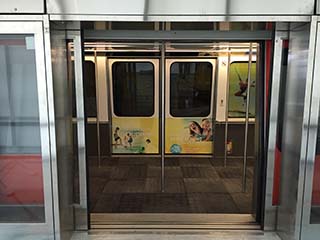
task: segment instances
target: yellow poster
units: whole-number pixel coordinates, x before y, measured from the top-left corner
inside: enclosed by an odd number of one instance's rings
[[[211,119],[205,118],[167,118],[165,124],[166,128],[165,133],[165,150],[166,154],[212,154],[213,148],[213,132],[212,123]]]
[[[112,152],[118,154],[159,154],[159,120],[156,118],[123,117],[124,118],[112,118],[112,137],[113,141],[112,146]]]

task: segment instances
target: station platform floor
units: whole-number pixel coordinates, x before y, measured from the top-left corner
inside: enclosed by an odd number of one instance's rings
[[[96,232],[82,233],[74,233],[72,240],[280,240],[276,233],[272,232],[254,231],[229,231],[197,232],[186,233],[180,232],[167,232],[163,231],[157,232],[143,232],[145,233],[137,232],[114,232],[94,231]]]

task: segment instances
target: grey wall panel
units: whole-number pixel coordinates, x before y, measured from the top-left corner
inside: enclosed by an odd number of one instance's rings
[[[72,1],[60,0],[47,0],[47,5],[48,13],[55,14],[101,14],[124,15],[267,15],[305,15],[314,13],[315,0],[280,0],[282,1],[276,0],[220,0],[174,0],[117,0],[76,0]],[[143,17],[141,20],[145,20]]]
[[[280,186],[280,204],[278,210],[277,229],[282,240],[299,240],[298,228],[301,217],[299,207],[299,191],[300,193],[299,185],[301,153],[303,144],[302,142],[304,131],[303,125],[304,103],[307,78],[308,50],[309,46],[309,38],[310,24],[290,24],[289,39],[289,52],[287,72],[286,90],[284,104],[283,120],[282,145],[281,173]]]
[[[44,13],[44,0],[9,0],[7,1],[3,0],[1,1],[0,2],[0,13]]]

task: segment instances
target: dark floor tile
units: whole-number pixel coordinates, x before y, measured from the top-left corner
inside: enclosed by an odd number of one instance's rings
[[[182,171],[180,167],[176,166],[166,166],[164,172],[165,170],[164,174],[166,179],[171,178],[181,178],[182,180],[183,176]]]
[[[161,158],[149,157],[143,156],[145,157],[123,157],[119,158],[118,163],[119,166],[128,165],[141,165],[156,166],[160,166],[161,164]]]
[[[139,165],[135,166],[130,166],[127,173],[127,178],[129,179],[136,178],[143,179],[141,178],[146,178],[147,176],[147,166],[145,165]]]
[[[188,198],[190,206],[193,212],[204,213],[239,213],[239,211],[235,203],[232,198],[229,194],[207,193],[190,193],[192,194],[188,194]]]
[[[223,180],[224,184],[226,187],[229,193],[242,193],[243,189],[242,182],[242,178],[226,178],[224,179]],[[246,184],[246,192],[248,193],[252,193],[253,189],[253,183],[252,179],[247,179]]]
[[[90,208],[92,213],[110,213],[117,212],[118,210],[119,205],[121,196],[120,194],[100,194],[99,199],[95,202],[97,203],[90,203]]]
[[[145,182],[145,191],[143,192],[148,193],[157,193],[161,192],[161,178],[147,178]]]
[[[165,160],[165,165],[166,167],[175,166],[180,166],[179,159],[179,158],[166,157]]]
[[[219,180],[220,178],[220,177],[214,167],[199,167],[200,175],[201,173],[202,178],[205,178],[215,180]]]
[[[128,174],[130,169],[130,167],[126,166],[120,166],[122,167],[117,166],[113,166],[115,167],[112,167],[110,174],[110,179],[126,179],[128,178]]]
[[[216,170],[221,178],[242,178],[243,173],[242,168],[238,167],[217,167]],[[250,177],[249,174],[248,177]]]
[[[102,177],[109,178],[110,176],[110,175],[112,168],[107,166],[97,167],[99,166],[89,166],[89,177]]]
[[[239,210],[239,213],[247,214],[251,214],[252,212],[252,194],[248,193],[234,193],[230,195],[234,201],[236,205]]]
[[[167,180],[166,178],[164,182],[165,186],[165,192],[168,193],[185,193],[185,190],[184,181],[181,179],[168,178]]]
[[[200,173],[199,167],[181,167],[184,179],[185,178],[202,178],[201,171]]]
[[[90,178],[88,184],[89,200],[90,204],[95,205],[98,200],[101,196],[103,192],[104,187],[108,180],[109,179],[98,177],[94,177],[96,178],[91,177],[93,178]]]
[[[186,158],[184,157],[180,157],[179,160],[180,166],[195,167],[201,167],[208,166],[212,166],[212,162],[210,162],[214,159],[210,158],[194,157],[195,158],[190,157]]]
[[[143,206],[145,195],[146,194],[140,194],[129,193],[125,194],[122,194],[120,199],[118,207],[117,212],[122,213],[140,213],[144,212]]]
[[[160,178],[161,176],[161,167],[153,166],[148,166],[147,169],[147,177],[150,178],[158,178],[156,177]]]
[[[111,180],[107,182],[103,190],[103,193],[118,193],[116,194],[125,193],[140,193],[145,191],[145,179],[131,179],[129,180]]]
[[[189,204],[188,201],[187,196],[184,194],[168,193],[161,193],[157,194],[147,195],[144,202],[143,207],[143,212],[148,213],[186,213],[190,212]]]
[[[228,192],[222,181],[213,181],[209,179],[191,178],[185,178],[184,180],[184,184],[187,192],[190,193],[228,193]]]

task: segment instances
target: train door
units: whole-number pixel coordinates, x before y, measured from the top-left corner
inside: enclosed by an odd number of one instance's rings
[[[213,154],[213,131],[214,115],[213,111],[214,107],[214,89],[215,59],[199,59],[166,59],[166,90],[165,95],[167,106],[165,110],[165,154]]]
[[[154,59],[109,59],[110,73],[111,106],[112,126],[112,154],[159,154],[159,59]]]
[[[255,158],[254,151],[243,154],[245,138],[249,143],[250,149],[254,150],[255,105],[255,81],[259,81],[256,69],[258,43],[253,47],[248,43],[233,43],[226,46],[220,46],[216,49],[212,47],[204,50],[196,45],[192,46],[156,45],[151,50],[128,44],[128,50],[124,51],[123,45],[114,44],[104,52],[96,52],[97,56],[105,59],[107,72],[107,88],[109,99],[109,125],[110,153],[101,157],[101,161],[98,165],[96,156],[89,156],[89,190],[90,220],[91,228],[109,227],[109,223],[122,224],[130,219],[135,222],[143,217],[144,222],[154,221],[164,224],[170,213],[169,223],[191,222],[195,214],[207,214],[203,221],[207,223],[217,222],[222,213],[224,222],[235,221],[250,223],[254,221],[252,216],[254,200],[253,191]],[[230,149],[226,139],[232,139],[234,148]],[[130,51],[134,46],[135,52]],[[251,138],[247,137],[249,131]]]

